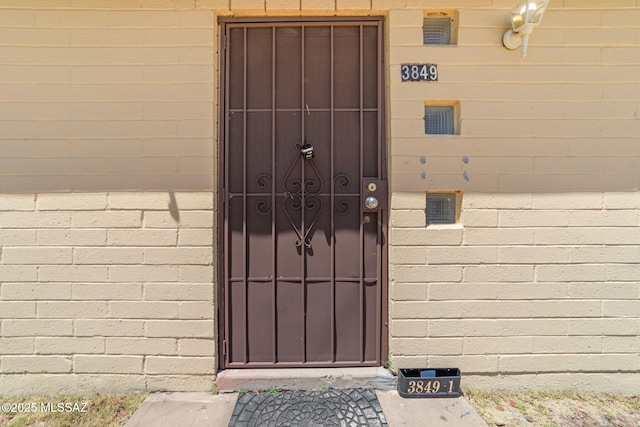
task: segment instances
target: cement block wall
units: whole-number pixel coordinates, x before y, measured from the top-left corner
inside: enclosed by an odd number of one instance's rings
[[[83,0],[0,1],[0,341],[0,394],[111,391],[133,389],[210,390],[216,369],[217,208],[218,16],[296,16],[377,15],[385,17],[390,189],[390,361],[392,366],[460,366],[467,386],[532,386],[638,392],[634,379],[640,369],[640,276],[639,116],[640,106],[640,0],[554,1],[532,35],[526,60],[501,46],[513,0],[420,1],[192,0],[89,1]],[[425,227],[425,191],[461,191],[461,220],[456,226]],[[458,9],[458,44],[453,46],[423,46],[421,28],[426,12]],[[424,103],[454,100],[459,109],[459,135],[424,135]],[[432,83],[401,83],[401,63],[438,63],[439,81]]]

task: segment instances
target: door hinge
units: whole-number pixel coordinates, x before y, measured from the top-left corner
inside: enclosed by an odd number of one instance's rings
[[[228,348],[227,341],[225,340],[223,340],[222,347],[222,357],[226,362],[226,357],[228,352]]]

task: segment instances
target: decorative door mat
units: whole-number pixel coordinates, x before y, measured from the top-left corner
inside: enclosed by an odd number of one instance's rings
[[[308,391],[246,392],[240,393],[229,423],[229,427],[326,427],[330,426],[349,427],[388,427],[380,404],[373,389],[355,388],[357,389],[331,389],[323,391]]]

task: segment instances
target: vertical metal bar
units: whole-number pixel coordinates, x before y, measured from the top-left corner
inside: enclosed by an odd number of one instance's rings
[[[359,62],[359,100],[360,142],[360,177],[361,175],[360,189],[362,189],[362,178],[364,174],[364,110],[364,91],[363,82],[364,78],[363,53],[363,35],[364,37],[363,24],[360,25]],[[360,362],[364,362],[365,327],[364,297],[365,299],[364,284],[364,226],[363,221],[360,221],[360,285],[359,283],[360,298]],[[361,195],[361,198],[365,196]]]
[[[382,322],[385,321],[382,317],[382,305],[384,302],[382,298],[382,290],[384,281],[382,260],[383,246],[382,247],[383,237],[382,232],[384,224],[383,217],[386,213],[385,211],[379,211],[377,218],[377,227],[376,276],[376,299],[376,357],[377,363],[382,363]],[[377,108],[377,139],[378,165],[377,171],[378,175],[378,179],[386,179],[383,163],[383,157],[382,112],[383,108],[382,101],[383,80],[382,77],[383,70],[382,65],[382,33],[381,22],[379,21],[376,26],[377,36],[376,40],[377,44],[376,72]]]
[[[278,340],[277,327],[277,290],[276,273],[277,269],[276,240],[276,190],[275,188],[276,178],[276,104],[275,100],[276,94],[276,65],[276,27],[272,26],[272,101],[271,105],[272,113],[271,112],[272,120],[271,127],[272,133],[271,137],[272,151],[272,157],[271,162],[272,166],[271,175],[271,202],[272,216],[271,223],[272,245],[272,309],[273,345],[272,359],[274,364],[277,362],[277,344]]]
[[[330,334],[331,362],[336,362],[336,349],[335,338],[336,332],[335,297],[336,293],[335,252],[335,188],[334,139],[335,135],[334,126],[335,115],[334,106],[334,33],[335,29],[334,25],[330,25],[330,170],[331,182],[330,199],[331,203],[330,211],[331,221],[330,230],[331,234],[330,243],[330,270],[331,314],[330,326],[331,328]]]
[[[225,52],[224,99],[224,163],[223,196],[224,222],[224,234],[223,238],[224,252],[223,256],[224,262],[223,266],[224,278],[225,323],[224,328],[225,333],[224,340],[228,342],[230,339],[230,325],[231,321],[229,313],[230,311],[230,285],[229,281],[230,275],[230,267],[229,263],[231,259],[229,253],[229,201],[228,195],[229,187],[229,133],[230,121],[229,108],[230,72],[230,50],[228,47]],[[230,36],[228,27],[224,25],[224,33],[225,43],[229,43],[227,41]],[[228,366],[230,356],[228,350],[224,356],[224,365]]]
[[[248,250],[247,215],[247,156],[248,152],[247,147],[247,56],[248,34],[247,27],[244,27],[243,32],[243,125],[243,216],[243,277],[244,299],[244,324],[245,328],[244,357],[244,364],[248,363],[249,324],[248,317],[248,265],[247,261],[248,257]]]
[[[307,323],[306,314],[307,287],[306,278],[306,255],[305,236],[306,232],[305,225],[305,161],[302,157],[301,162],[301,232],[302,240],[300,248],[301,252],[301,265],[302,307],[301,305],[303,326],[302,329],[302,362],[307,363],[306,347],[307,335],[306,327]],[[301,119],[301,139],[300,143],[303,144],[305,137],[305,85],[304,81],[305,71],[305,26],[301,24],[301,105],[300,109]]]

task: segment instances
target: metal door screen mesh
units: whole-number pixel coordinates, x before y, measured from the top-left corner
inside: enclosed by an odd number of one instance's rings
[[[456,220],[456,193],[428,193],[426,196],[426,225],[439,224],[455,224]]]

